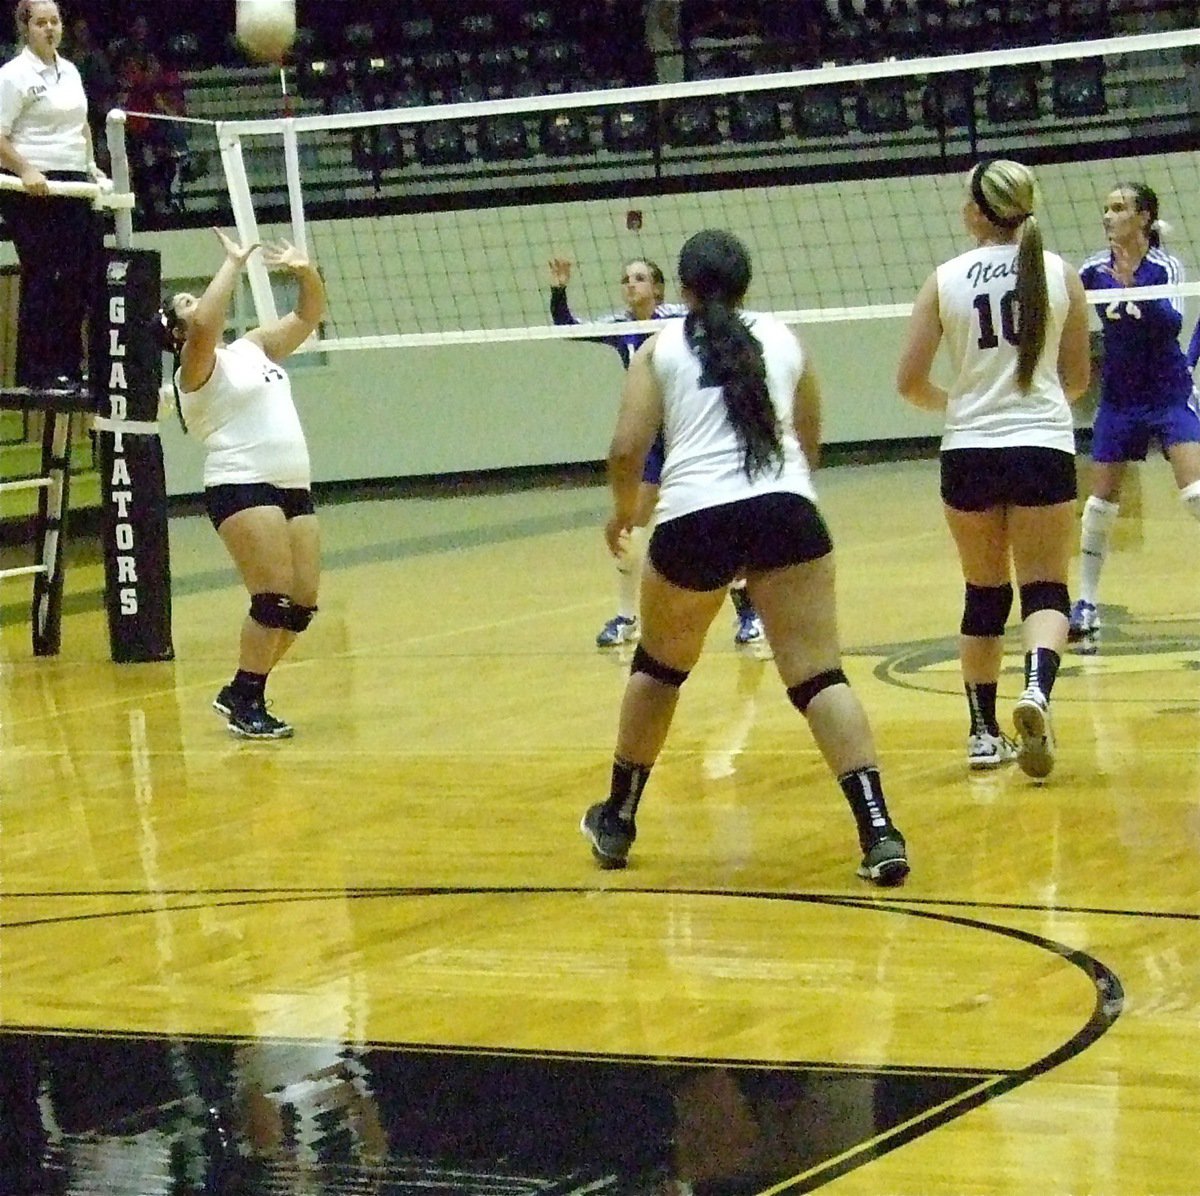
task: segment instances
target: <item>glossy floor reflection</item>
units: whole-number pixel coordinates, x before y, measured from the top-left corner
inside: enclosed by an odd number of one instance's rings
[[[852,820],[763,653],[734,648],[730,612],[717,619],[645,798],[631,867],[623,874],[596,873],[576,823],[605,785],[627,656],[593,648],[614,591],[600,536],[606,494],[596,485],[460,491],[322,506],[327,565],[318,618],[272,679],[269,695],[298,732],[288,743],[235,741],[209,706],[229,672],[244,601],[212,531],[199,517],[172,520],[175,661],[134,666],[109,663],[98,566],[76,551],[60,657],[32,659],[22,582],[0,595],[0,1195],[395,1192],[740,1194],[816,1190],[863,1196],[1190,1195],[1200,1044],[1200,604],[1194,599],[1200,538],[1162,470],[1149,470],[1121,518],[1105,584],[1100,651],[1066,658],[1054,696],[1060,763],[1045,786],[1010,770],[969,776],[955,642],[962,588],[938,508],[935,464],[913,462],[827,470],[820,485],[838,549],[845,668],[871,714],[892,805],[913,849],[914,873],[902,890],[878,892],[858,881]],[[1020,691],[1019,647],[1013,638],[1000,691],[1006,704]]]
[[[765,1067],[468,1053],[422,1052],[329,1045],[26,1037],[0,1039],[10,1129],[25,1149],[7,1152],[3,1191],[154,1194],[185,1191],[375,1193],[433,1190],[479,1193],[597,1191],[616,1193],[691,1191],[755,1192],[802,1173],[813,1173],[992,1077],[963,1072]]]

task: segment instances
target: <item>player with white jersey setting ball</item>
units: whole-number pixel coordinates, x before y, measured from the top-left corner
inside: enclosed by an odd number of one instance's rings
[[[315,331],[325,309],[325,291],[319,272],[298,249],[285,242],[262,250],[268,268],[288,271],[300,286],[295,310],[276,321],[256,328],[228,345],[221,344],[228,307],[243,267],[258,246],[240,244],[214,229],[226,256],[202,296],[183,293],[172,296],[159,312],[164,347],[173,353],[180,415],[187,430],[205,444],[204,486],[206,508],[250,595],[249,611],[241,630],[238,670],[212,704],[228,720],[229,731],[248,739],[290,738],[292,726],[268,712],[264,695],[268,674],[315,615],[320,568],[319,532],[312,501],[309,456],[287,373],[280,364]]]

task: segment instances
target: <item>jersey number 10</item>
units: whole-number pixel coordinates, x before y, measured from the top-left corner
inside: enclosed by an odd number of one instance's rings
[[[973,306],[979,317],[980,330],[978,348],[984,349],[996,348],[999,344],[992,307],[992,296],[986,293],[975,295]],[[1002,295],[999,302],[1001,331],[1005,340],[1015,346],[1019,344],[1016,315],[1017,303],[1015,290],[1009,290]]]

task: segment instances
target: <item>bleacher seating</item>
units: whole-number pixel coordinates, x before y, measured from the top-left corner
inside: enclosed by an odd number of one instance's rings
[[[529,172],[570,181],[585,167],[612,169],[620,160],[668,153],[671,162],[749,161],[750,156],[831,141],[840,147],[866,136],[903,138],[931,147],[979,121],[1113,120],[1113,88],[1092,68],[1076,67],[1071,71],[984,72],[897,86],[750,93],[669,107],[660,123],[646,107],[459,122],[382,133],[333,135],[302,147],[309,196],[351,197],[391,188],[397,193],[419,191],[422,171],[460,180],[466,188]],[[599,46],[574,6],[473,0],[452,6],[426,0],[368,21],[304,30],[282,93],[277,69],[244,65],[211,66],[183,73],[190,117],[214,121],[528,96],[653,82],[650,62]],[[1191,24],[1194,5],[1177,0],[794,0],[807,15],[783,42],[767,22],[762,38],[708,39],[684,50],[690,77],[751,73],[820,64],[976,50]],[[185,219],[204,220],[225,201],[215,140],[196,126],[189,139],[206,169],[184,182]],[[278,190],[278,161],[265,155],[249,169]],[[1119,88],[1149,111],[1163,88]],[[1163,64],[1164,77],[1183,70],[1175,60]]]

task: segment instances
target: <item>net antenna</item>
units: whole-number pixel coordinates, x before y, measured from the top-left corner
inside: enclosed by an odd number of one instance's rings
[[[1164,216],[1175,228],[1166,248],[1200,263],[1200,226],[1189,214],[1200,180],[1192,114],[1185,101],[1164,115],[1163,88],[1183,74],[1187,51],[1200,45],[1200,28],[998,50],[596,91],[215,123],[237,230],[243,241],[260,236],[254,206],[280,210],[278,155],[281,144],[291,240],[320,262],[329,294],[329,318],[309,347],[326,351],[604,336],[612,325],[588,314],[612,310],[623,262],[650,258],[670,271],[682,240],[703,226],[727,227],[746,240],[756,269],[748,304],[793,324],[904,317],[932,267],[964,249],[959,179],[981,157],[1012,157],[1033,164],[1041,184],[1046,245],[1076,264],[1103,245],[1100,214],[1104,196],[1120,182],[1144,179],[1160,193]],[[1109,93],[1096,110],[1059,113],[1059,68],[1083,68],[1095,63]],[[555,255],[572,257],[571,306],[587,323],[557,328],[548,321],[547,259]],[[922,115],[924,95],[940,84],[965,80],[971,117],[960,127]],[[758,97],[780,123],[773,143],[754,145],[736,129],[738,107]],[[998,79],[1015,71],[1024,78],[1033,113],[1007,114],[993,93]],[[275,317],[274,301],[264,267],[251,258],[251,290],[260,321]],[[651,130],[648,144],[618,146],[611,136],[614,114],[624,113]],[[1104,294],[1105,300],[1195,297],[1196,282]],[[553,146],[548,121],[579,120],[584,139],[574,157]],[[691,141],[679,114],[707,107],[713,113],[712,138]],[[892,93],[893,107],[873,112],[862,97],[878,88]],[[809,100],[821,100],[830,126],[809,128]],[[496,128],[507,129],[518,152],[493,143]],[[460,138],[439,159],[440,132]],[[632,208],[646,219],[627,223]]]

